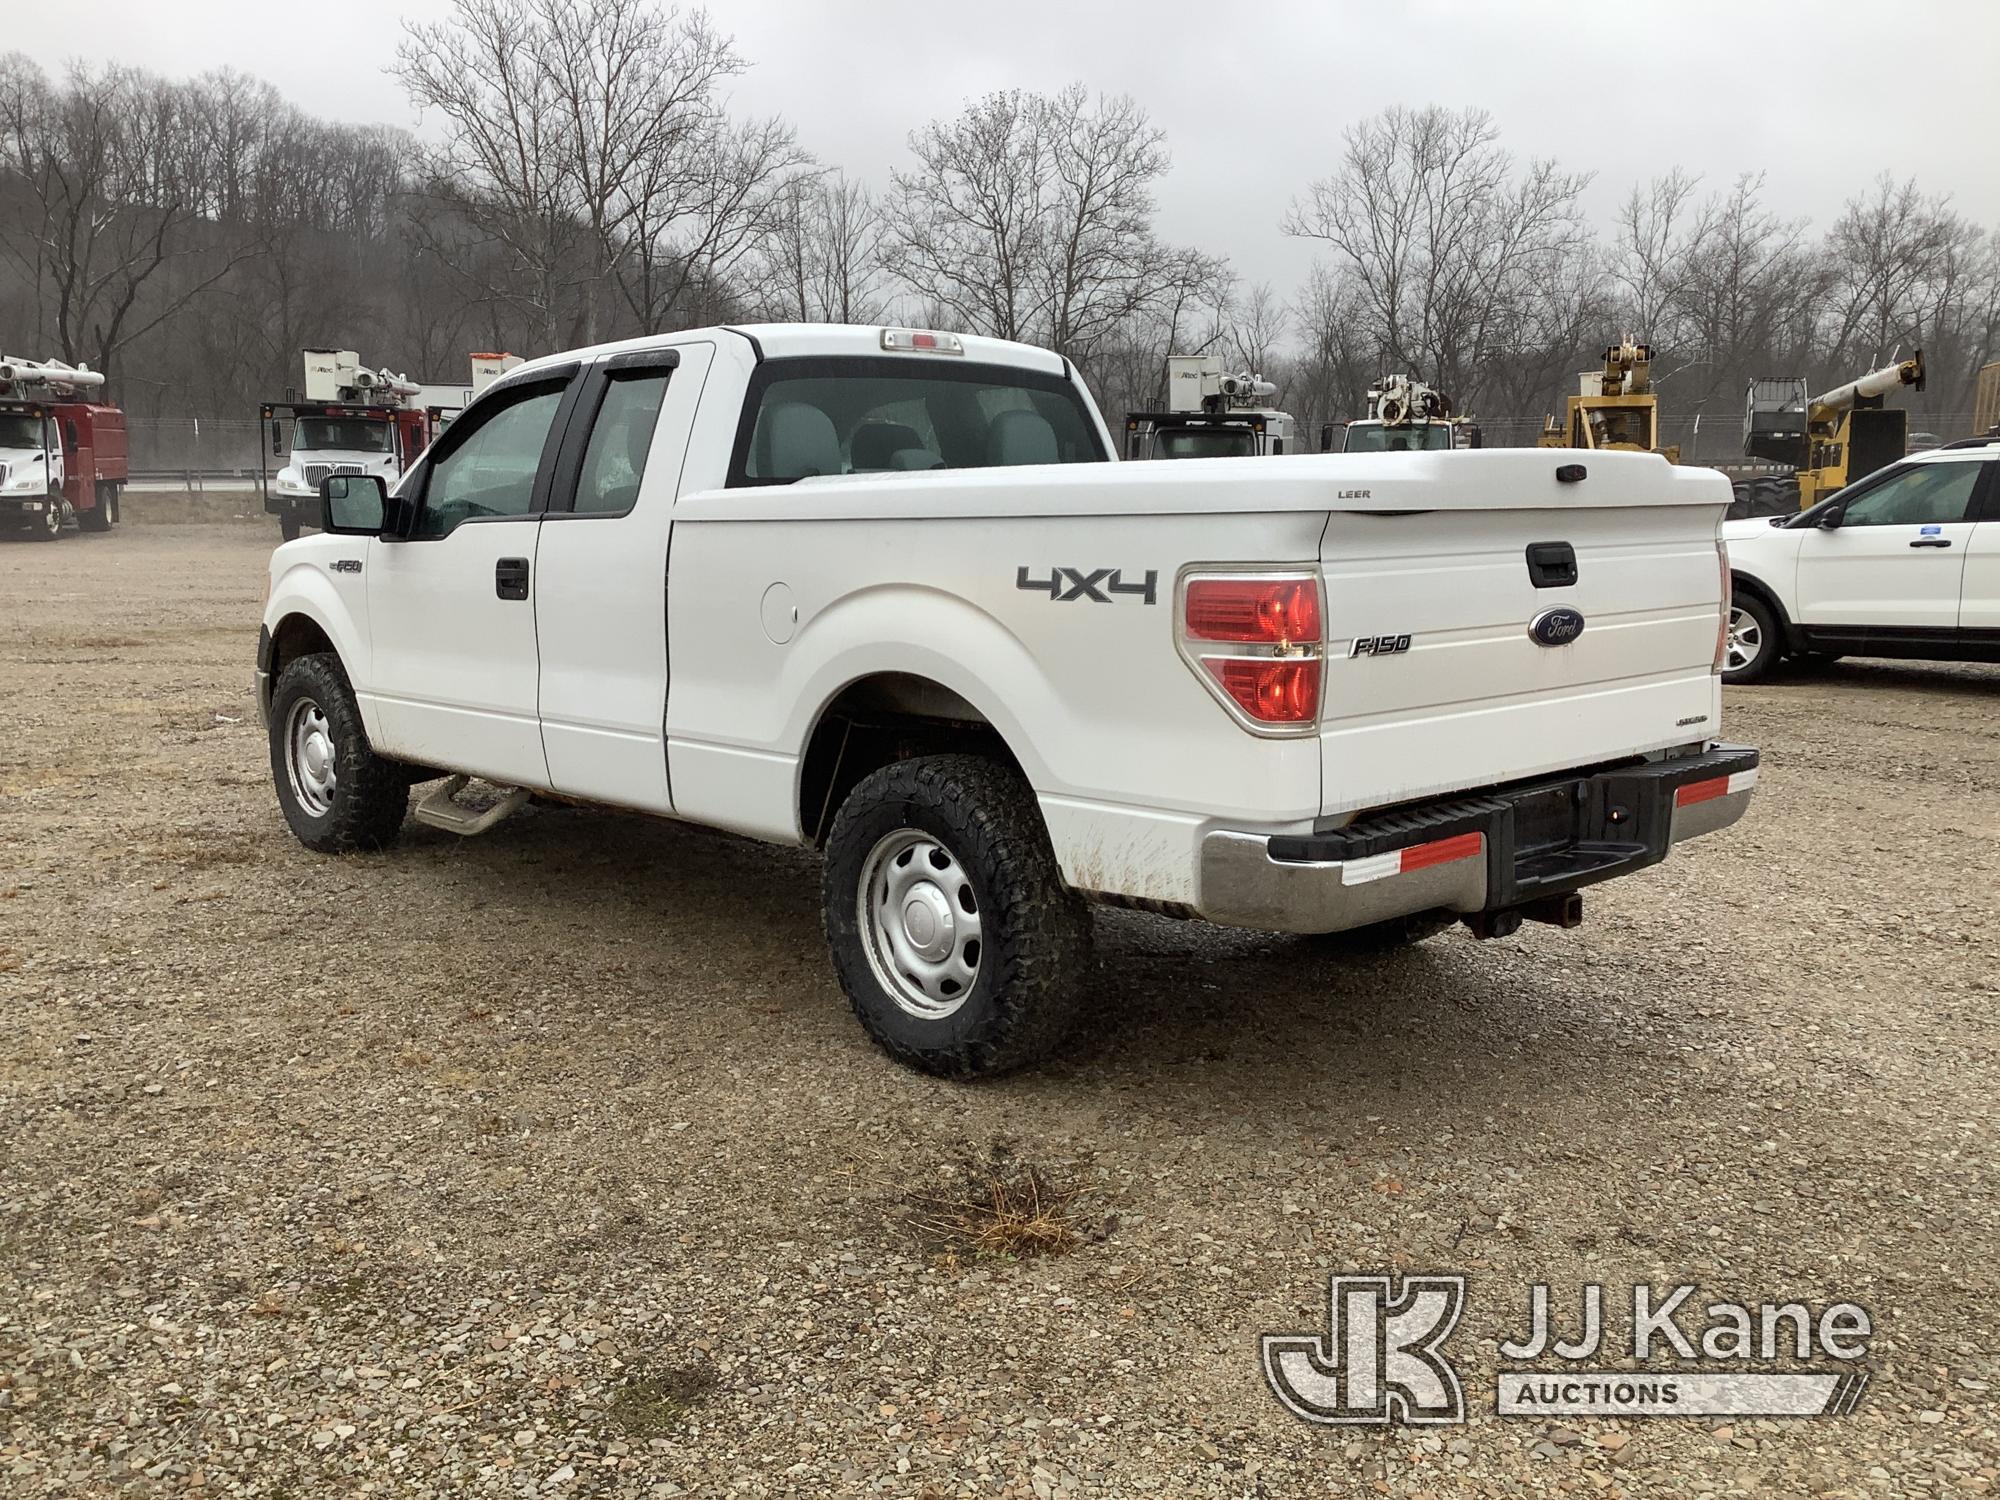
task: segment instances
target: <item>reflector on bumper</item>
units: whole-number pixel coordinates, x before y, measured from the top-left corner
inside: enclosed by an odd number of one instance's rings
[[[1342,885],[1356,885],[1428,867],[1480,856],[1484,853],[1484,834],[1473,832],[1345,862],[1340,866]]]
[[[1680,807],[1694,805],[1732,794],[1749,790],[1756,785],[1758,772],[1755,767],[1729,775],[1691,783],[1677,788],[1675,795],[1675,806]]]

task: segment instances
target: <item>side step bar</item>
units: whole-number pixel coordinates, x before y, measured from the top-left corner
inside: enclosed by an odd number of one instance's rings
[[[525,805],[531,796],[525,788],[510,788],[498,802],[482,808],[469,808],[455,800],[472,778],[456,774],[421,799],[413,812],[418,821],[445,831],[468,837],[484,833]]]

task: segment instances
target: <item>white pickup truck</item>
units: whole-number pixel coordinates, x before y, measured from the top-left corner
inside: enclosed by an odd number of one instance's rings
[[[634,809],[824,851],[825,925],[839,979],[869,1033],[898,1059],[941,1074],[995,1072],[1040,1057],[1062,1036],[1087,982],[1090,899],[1257,929],[1410,941],[1462,919],[1481,937],[1581,918],[1580,887],[1659,862],[1672,844],[1739,819],[1756,778],[1756,751],[1717,743],[1728,598],[1718,527],[1732,494],[1723,477],[1636,454],[1514,450],[1116,464],[1106,426],[1067,360],[1027,346],[918,330],[771,325],[690,331],[533,360],[485,391],[389,492],[370,474],[325,481],[325,530],[275,551],[257,670],[277,797],[296,836],[321,852],[384,847],[398,835],[413,784],[452,774],[416,811],[429,824],[475,832],[537,792]],[[455,801],[468,775],[512,791],[480,814]]]

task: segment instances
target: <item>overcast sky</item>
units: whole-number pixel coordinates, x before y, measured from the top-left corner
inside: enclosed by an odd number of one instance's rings
[[[1312,262],[1312,247],[1282,237],[1276,225],[1291,195],[1334,163],[1343,127],[1390,104],[1476,105],[1492,112],[1506,147],[1598,174],[1589,205],[1603,219],[1634,183],[1679,164],[1722,186],[1742,170],[1766,170],[1772,206],[1823,223],[1879,172],[1912,175],[1986,226],[1999,225],[2000,4],[1993,0],[1676,1],[1672,4],[1412,0],[1271,5],[1014,0],[721,0],[708,9],[752,65],[734,91],[742,112],[785,114],[820,158],[878,185],[905,162],[909,129],[991,89],[1057,87],[1070,81],[1135,96],[1168,133],[1175,165],[1159,192],[1165,234],[1229,256],[1248,283],[1266,279],[1287,296]],[[16,2],[0,25],[0,48],[20,49],[52,69],[81,54],[183,75],[226,64],[267,79],[298,104],[328,118],[422,126],[383,66],[392,58],[402,19],[446,16],[450,0],[382,0],[308,5],[289,0],[94,0],[86,7]]]

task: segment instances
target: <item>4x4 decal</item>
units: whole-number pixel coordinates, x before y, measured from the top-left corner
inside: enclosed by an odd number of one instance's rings
[[[1140,583],[1125,583],[1121,568],[1082,569],[1062,567],[1053,568],[1047,578],[1032,578],[1028,566],[1017,567],[1016,587],[1023,591],[1046,592],[1054,602],[1072,602],[1080,600],[1107,603],[1116,602],[1115,595],[1139,597],[1145,605],[1157,603],[1157,571],[1148,569]]]

